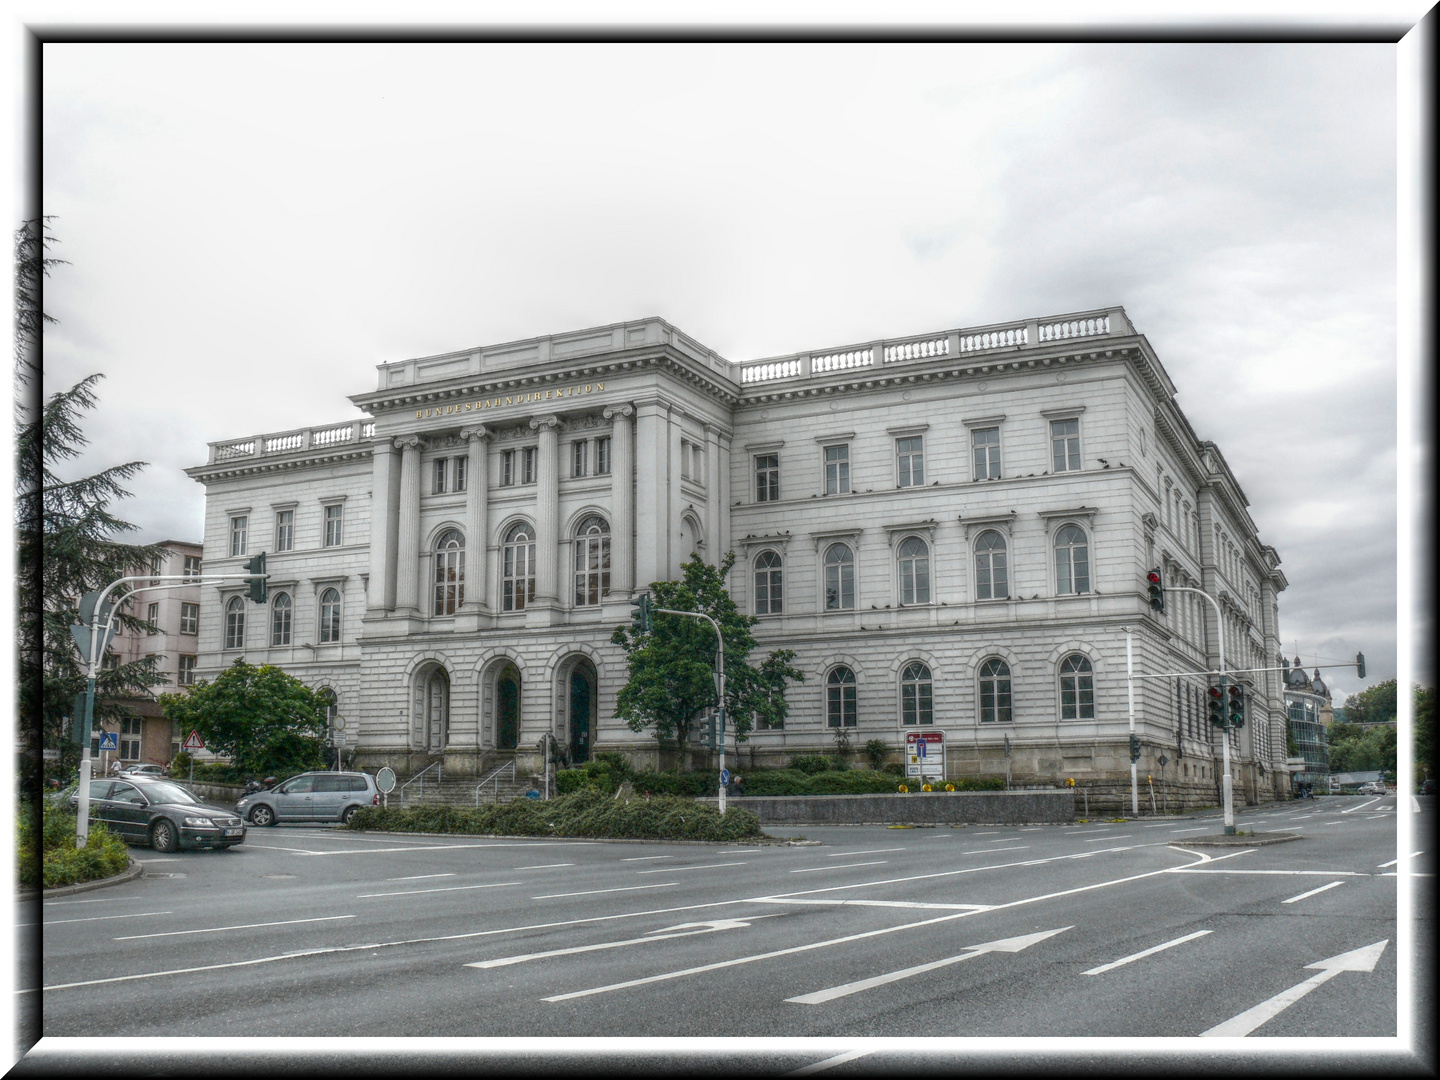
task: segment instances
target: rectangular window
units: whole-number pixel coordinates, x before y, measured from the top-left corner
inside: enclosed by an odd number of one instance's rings
[[[849,447],[847,443],[842,445],[825,447],[824,451],[826,486],[826,495],[850,493],[850,478]]]
[[[779,475],[778,454],[764,454],[755,456],[756,502],[779,501]]]
[[[160,575],[162,567],[162,556],[157,555],[152,561],[150,567],[150,572],[153,576],[151,583],[153,585],[159,585],[158,575]]]
[[[195,672],[197,657],[193,655],[182,655],[178,656],[178,668],[177,681],[179,685],[193,685],[195,681]]]
[[[699,444],[690,444],[690,478],[701,486],[705,486],[704,459],[704,450]]]
[[[148,604],[146,621],[148,633],[153,634],[158,633],[159,611],[159,604],[156,602]]]
[[[247,555],[248,515],[239,515],[230,518],[230,553],[231,557]]]
[[[182,603],[179,633],[184,634],[198,634],[198,621],[199,603]]]
[[[596,439],[596,475],[610,474],[611,470],[611,453],[612,441],[611,437],[607,436]]]
[[[1054,472],[1073,471],[1079,470],[1081,466],[1078,419],[1051,421],[1052,463]]]
[[[454,491],[463,492],[467,490],[468,472],[468,456],[457,456],[454,460]]]
[[[506,486],[515,485],[515,451],[511,450],[501,452],[500,461],[500,486]]]
[[[123,718],[121,722],[121,729],[119,743],[119,755],[122,760],[138,760],[141,752],[141,720],[137,718]]]
[[[976,428],[972,432],[972,443],[975,480],[998,479],[1001,475],[1000,444],[1000,427]]]
[[[281,510],[276,513],[275,551],[280,552],[293,550],[294,544],[294,533],[293,510]]]
[[[923,436],[915,436],[896,439],[897,465],[897,484],[902,487],[923,485],[924,481],[923,450]]]
[[[446,485],[448,458],[436,458],[432,464],[432,494],[444,494],[446,490]]]
[[[339,546],[343,543],[343,504],[332,504],[324,507],[324,547]]]
[[[522,466],[520,483],[525,484],[536,483],[537,447],[527,447],[522,450]]]
[[[587,440],[578,440],[572,443],[572,477],[583,477],[587,475],[588,469],[588,456],[589,444]]]
[[[183,573],[185,578],[201,577],[201,571],[202,561],[200,556],[185,556]]]

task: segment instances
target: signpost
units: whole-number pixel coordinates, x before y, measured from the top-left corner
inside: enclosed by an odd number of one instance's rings
[[[194,760],[194,752],[198,750],[204,749],[204,743],[197,731],[192,729],[192,731],[182,744],[182,748],[190,753],[190,762],[189,781],[193,786]]]
[[[388,809],[388,795],[395,787],[396,778],[393,770],[388,767],[383,767],[376,773],[375,780],[377,788],[382,794],[384,804]]]
[[[906,776],[920,778],[924,780],[945,778],[944,734],[938,730],[928,732],[906,732]]]

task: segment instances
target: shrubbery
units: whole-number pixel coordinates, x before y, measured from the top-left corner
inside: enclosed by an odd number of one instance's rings
[[[772,796],[895,793],[904,779],[904,767],[896,762],[878,771],[851,769],[843,760],[817,755],[798,755],[792,758],[790,769],[749,771],[731,770],[744,776],[744,794],[748,796]],[[702,771],[677,774],[668,772],[636,772],[617,754],[600,754],[592,762],[557,774],[557,789],[561,795],[578,792],[587,788],[612,795],[626,779],[637,794],[666,795],[690,798],[712,797],[718,792],[718,771]],[[1004,790],[1004,779],[997,778],[957,778],[946,781],[960,791]],[[908,787],[919,792],[921,782],[917,780]]]
[[[102,824],[92,821],[88,832],[87,845],[82,849],[75,849],[76,815],[68,810],[46,806],[39,831],[35,827],[33,812],[29,807],[23,808],[17,818],[17,850],[20,884],[37,885],[37,872],[45,887],[50,888],[109,877],[124,871],[129,863],[128,850],[123,840],[113,834]],[[43,861],[35,859],[37,841],[42,849]]]
[[[443,806],[400,808],[364,807],[352,818],[349,828],[405,832],[460,833],[532,836],[730,841],[763,837],[758,818],[751,812],[735,809],[722,816],[714,807],[700,805],[686,798],[667,796],[618,800],[593,786],[546,801],[523,799],[474,809]]]

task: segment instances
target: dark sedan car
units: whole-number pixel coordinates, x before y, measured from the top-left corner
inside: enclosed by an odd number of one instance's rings
[[[128,776],[120,779],[92,779],[90,789],[91,817],[104,823],[113,832],[131,844],[147,844],[162,852],[172,852],[180,848],[227,848],[243,842],[246,832],[244,822],[234,813],[203,802],[187,789],[172,781]],[[78,796],[70,796],[72,808],[78,805]]]

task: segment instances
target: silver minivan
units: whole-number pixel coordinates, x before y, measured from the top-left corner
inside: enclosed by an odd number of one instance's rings
[[[380,794],[371,775],[361,772],[307,772],[290,778],[270,789],[246,795],[236,803],[236,811],[253,825],[264,827],[280,822],[348,822],[361,807],[380,805]]]

